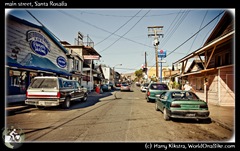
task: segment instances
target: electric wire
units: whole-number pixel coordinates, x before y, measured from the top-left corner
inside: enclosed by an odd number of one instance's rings
[[[100,53],[108,49],[109,48],[122,38],[134,28],[144,17],[144,16],[150,12],[150,10],[148,10],[145,14],[145,15],[140,18],[128,31],[121,36],[119,38],[106,48],[101,51],[100,52]]]

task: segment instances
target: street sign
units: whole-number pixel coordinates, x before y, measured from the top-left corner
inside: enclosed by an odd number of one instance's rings
[[[159,50],[158,51],[158,58],[165,58],[166,56],[166,50],[161,50],[163,49]]]
[[[166,60],[158,60],[158,63],[166,63]]]

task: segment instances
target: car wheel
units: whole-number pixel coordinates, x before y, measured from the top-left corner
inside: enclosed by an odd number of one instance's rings
[[[86,102],[87,100],[87,94],[84,94],[84,97],[80,100]]]
[[[67,109],[70,107],[70,97],[66,97],[65,100],[62,105],[62,108]]]
[[[166,120],[166,121],[170,119],[168,115],[167,114],[167,109],[165,107],[163,112],[164,120]]]
[[[158,111],[159,111],[159,109],[156,101],[155,106],[155,110]]]

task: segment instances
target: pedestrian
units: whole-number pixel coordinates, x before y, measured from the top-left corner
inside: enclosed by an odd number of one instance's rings
[[[182,90],[191,91],[195,92],[194,88],[191,86],[190,85],[188,81],[187,80],[184,86],[182,86]]]

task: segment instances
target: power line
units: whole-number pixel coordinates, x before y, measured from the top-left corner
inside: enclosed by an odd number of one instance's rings
[[[142,11],[141,10],[139,11],[131,18],[125,23],[121,26],[115,31],[109,35],[109,36],[105,38],[101,41],[96,44],[95,43],[95,47],[96,45],[101,43],[110,37],[118,31],[129,22],[138,14]]]
[[[203,23],[208,12],[208,10],[207,10],[201,23],[199,29],[201,29]],[[197,34],[194,39],[189,50],[186,54],[188,54],[190,50],[191,50],[194,43],[198,35],[199,34]]]
[[[114,15],[110,14],[112,15],[106,14],[96,13],[83,11],[79,11],[82,13],[94,15],[104,16],[109,17],[141,17],[143,16],[138,16],[124,15]],[[144,17],[152,17],[156,16],[156,17],[160,16],[164,16],[176,14],[174,11],[173,13],[169,13],[156,15],[147,15]]]
[[[72,18],[76,19],[76,20],[91,26],[98,29],[108,33],[112,34],[112,32],[110,32],[104,29],[90,23],[80,19],[79,18],[65,12],[61,10],[57,10],[60,12]],[[129,41],[142,45],[150,48],[155,48],[153,47],[148,45],[135,41],[128,38],[122,37],[120,35],[113,33],[113,35],[117,36]]]
[[[194,34],[189,38],[186,40],[176,48],[167,55],[166,57],[173,53],[175,51],[187,42],[202,30],[206,27],[213,21],[223,13],[225,11],[222,12],[214,18],[208,23]]]
[[[48,29],[47,29],[45,25],[38,20],[30,11],[26,10],[35,20],[45,28],[56,38],[60,41],[61,41],[59,38]]]
[[[146,14],[150,12],[150,10],[146,13],[145,14],[145,15],[140,18],[127,32],[121,36],[119,38],[106,48],[103,50],[99,52],[102,52],[104,51],[113,45],[122,38],[124,37],[122,36],[124,36],[129,32],[142,20]]]

